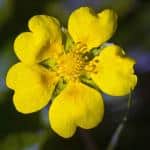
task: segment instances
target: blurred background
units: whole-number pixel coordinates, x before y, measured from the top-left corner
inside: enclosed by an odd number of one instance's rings
[[[120,123],[127,110],[127,103],[128,97],[109,97],[108,95],[104,95],[105,102],[105,114],[103,122],[96,128],[89,130],[83,130],[79,129],[71,139],[64,139],[56,135],[49,126],[48,121],[47,108],[31,115],[25,115],[21,114],[16,111],[12,102],[12,96],[13,92],[6,87],[5,82],[5,78],[9,67],[18,61],[13,50],[13,43],[15,38],[20,32],[27,31],[27,22],[32,15],[43,14],[50,15],[58,18],[63,25],[67,27],[68,16],[72,11],[80,6],[87,5],[93,7],[96,11],[100,11],[106,8],[112,8],[117,11],[119,17],[118,24],[118,28],[115,34],[110,41],[119,45],[125,49],[127,54],[136,59],[137,63],[135,67],[136,73],[138,76],[138,84],[133,94],[132,101],[133,102],[128,116],[128,120],[125,124],[115,148],[117,150],[141,150],[150,149],[149,143],[150,137],[150,1],[146,0],[35,0],[0,0],[0,150],[69,150],[106,150],[116,129]]]

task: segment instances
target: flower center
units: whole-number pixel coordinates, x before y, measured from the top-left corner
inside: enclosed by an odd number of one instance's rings
[[[86,64],[86,62],[84,58],[83,59],[83,54],[85,53],[87,49],[86,46],[80,43],[76,43],[78,44],[75,44],[72,48],[69,53],[62,55],[58,61],[58,67],[57,72],[59,76],[63,76],[64,77],[68,80],[77,80],[78,78],[81,74],[84,69],[84,68]]]

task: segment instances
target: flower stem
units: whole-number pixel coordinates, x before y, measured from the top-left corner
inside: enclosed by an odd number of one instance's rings
[[[109,150],[115,150],[116,146],[117,146],[118,142],[120,136],[127,121],[129,112],[132,104],[132,92],[130,92],[128,100],[128,105],[127,110],[124,116],[123,117],[122,121],[121,122],[118,126],[114,133],[108,146],[106,149]]]

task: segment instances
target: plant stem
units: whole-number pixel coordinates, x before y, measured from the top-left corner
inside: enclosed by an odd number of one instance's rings
[[[121,122],[118,126],[114,133],[108,146],[106,149],[109,150],[115,150],[116,147],[118,143],[119,138],[121,134],[126,123],[128,119],[128,115],[132,104],[132,91],[129,95],[128,101],[128,105],[127,110]]]

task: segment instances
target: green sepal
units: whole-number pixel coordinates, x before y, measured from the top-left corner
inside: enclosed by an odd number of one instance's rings
[[[87,61],[91,61],[95,56],[99,54],[100,50],[99,46],[98,48],[94,48],[92,49],[88,52],[87,52],[83,55],[83,59],[85,59]]]
[[[48,69],[50,69],[55,70],[57,65],[56,60],[52,58],[49,58],[39,63],[41,65]]]
[[[74,43],[73,39],[72,38],[66,28],[64,28],[63,26],[62,31],[64,35],[64,48],[66,53],[69,52],[72,47],[72,46]]]
[[[84,75],[86,74],[80,76],[80,81],[88,86],[93,88],[97,90],[97,91],[101,91],[100,90],[97,85],[96,85],[92,79],[93,78],[89,78],[91,77],[87,75],[89,74]]]
[[[58,95],[59,95],[62,90],[66,87],[67,83],[67,82],[64,78],[60,78],[57,84],[53,93],[52,98],[53,99]]]

